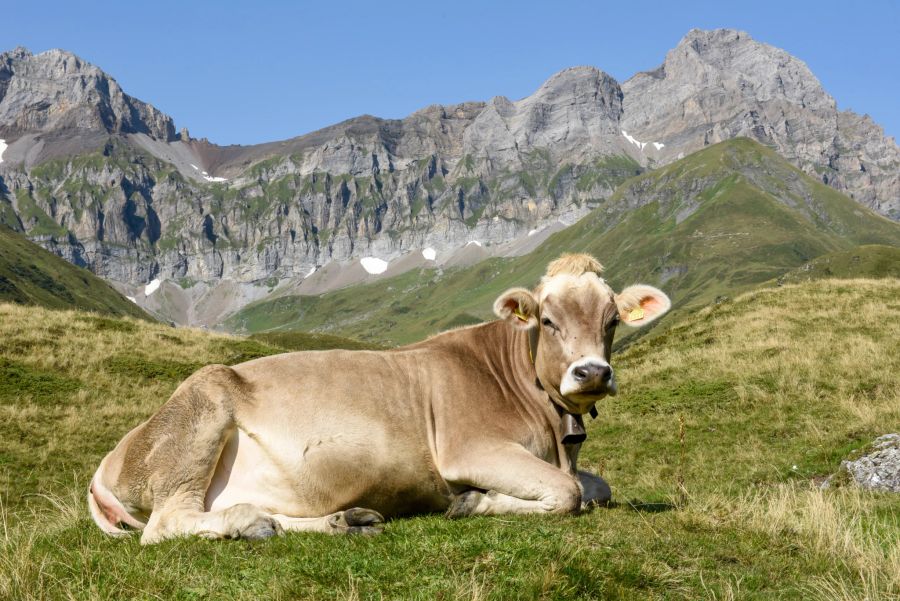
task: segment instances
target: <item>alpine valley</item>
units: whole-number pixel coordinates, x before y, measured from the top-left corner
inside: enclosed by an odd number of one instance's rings
[[[735,30],[691,31],[667,54],[661,66],[620,83],[595,67],[572,67],[553,75],[529,97],[428,106],[398,121],[363,116],[288,140],[250,146],[220,146],[177,131],[172,118],[125,93],[111,76],[67,51],[53,50],[35,55],[20,47],[0,55],[0,222],[73,264],[89,269],[151,314],[176,323],[242,330],[311,329],[356,335],[387,343],[404,342],[440,328],[484,319],[495,289],[537,278],[548,257],[563,251],[590,250],[609,266],[611,277],[663,286],[679,304],[702,303],[778,277],[827,255],[851,267],[859,245],[879,245],[859,252],[882,256],[900,243],[900,149],[869,117],[841,110],[802,61]],[[340,301],[348,311],[335,318]]]

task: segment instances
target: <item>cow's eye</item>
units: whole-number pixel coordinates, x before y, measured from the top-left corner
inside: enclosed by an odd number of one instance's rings
[[[543,319],[542,317],[542,324],[547,327],[554,329],[556,329],[556,325],[548,318],[544,317]]]
[[[612,319],[610,320],[607,326],[608,330],[616,327],[620,323],[620,319],[618,315],[617,315]]]

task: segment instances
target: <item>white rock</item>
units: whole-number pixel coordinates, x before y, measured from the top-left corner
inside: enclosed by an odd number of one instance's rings
[[[0,163],[4,162],[3,161],[2,156],[8,146],[5,141],[4,139],[0,139]]]
[[[433,262],[436,258],[436,253],[435,249],[429,247],[422,250],[422,254],[425,259]]]
[[[364,257],[360,259],[361,266],[370,274],[376,275],[385,272],[388,266],[388,262],[374,257]]]
[[[482,245],[481,242],[480,242],[476,240],[470,240],[466,245],[466,246],[474,244],[475,245],[479,247],[483,246]]]
[[[126,297],[127,299],[132,302],[136,304],[137,304],[137,301],[135,297],[127,296]]]

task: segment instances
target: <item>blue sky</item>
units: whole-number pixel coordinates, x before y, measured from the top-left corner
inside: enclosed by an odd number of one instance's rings
[[[870,114],[891,136],[900,137],[900,2],[881,0],[862,2],[760,0],[750,3],[692,1],[632,2],[359,2],[283,2],[260,0],[253,2],[93,2],[0,0],[0,50],[22,45],[36,52],[56,47],[68,49],[112,74],[127,92],[164,110],[196,137],[207,137],[218,144],[253,143],[293,137],[362,113],[398,118],[429,104],[481,100],[500,94],[514,99],[528,95],[555,71],[574,65],[595,65],[622,81],[638,71],[654,68],[690,28],[740,28],[756,39],[783,48],[805,61],[842,108]]]

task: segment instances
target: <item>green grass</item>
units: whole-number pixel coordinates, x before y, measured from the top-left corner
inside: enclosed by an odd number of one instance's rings
[[[320,350],[337,349],[360,350],[380,349],[380,346],[348,338],[335,336],[327,334],[296,332],[268,332],[251,335],[249,339],[290,351]]]
[[[85,269],[77,267],[44,249],[3,225],[0,225],[0,301],[39,305],[51,308],[74,308],[113,315],[138,317],[150,319],[139,307],[114,290],[111,286]]]
[[[246,340],[136,321],[108,319],[98,329],[95,316],[0,304],[0,373],[16,377],[11,394],[0,387],[0,599],[105,599],[134,598],[197,599],[573,599],[897,599],[900,582],[900,503],[896,496],[860,492],[851,488],[821,491],[814,484],[837,468],[840,459],[900,422],[900,353],[900,280],[828,280],[762,289],[681,318],[654,339],[642,339],[614,357],[622,393],[600,405],[600,417],[589,424],[580,464],[604,476],[612,486],[615,505],[572,517],[510,516],[449,521],[438,515],[394,520],[375,538],[296,534],[260,542],[180,540],[142,549],[136,537],[108,539],[90,522],[83,494],[98,461],[130,428],[153,413],[194,365],[242,360],[296,346],[310,349],[313,339],[299,337]],[[678,432],[681,418],[685,425],[683,446]]]
[[[865,245],[853,249],[822,255],[805,264],[786,273],[777,279],[779,283],[794,283],[826,278],[900,278],[900,248],[881,245]]]
[[[445,271],[421,270],[312,297],[298,296],[264,300],[247,306],[225,322],[227,329],[243,332],[299,330],[325,332],[388,344],[412,342],[456,323],[458,316],[489,320],[492,302],[506,287],[536,284],[549,261],[565,252],[590,252],[605,264],[607,280],[618,290],[637,281],[661,287],[683,312],[749,290],[828,253],[851,251],[859,245],[876,244],[900,248],[900,224],[889,221],[803,174],[771,150],[744,138],[714,145],[663,168],[627,179],[609,199],[575,225],[553,235],[532,253],[514,259],[492,259],[464,269]],[[629,169],[627,162],[611,160],[607,168]]]

